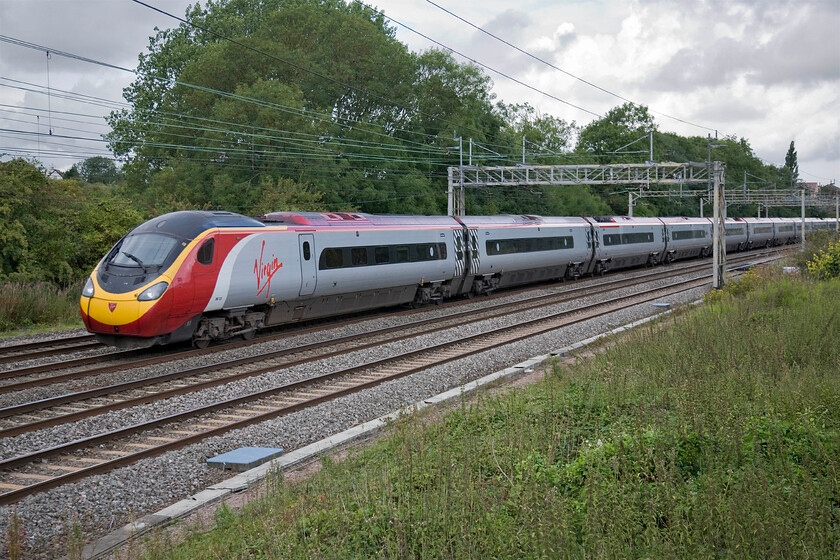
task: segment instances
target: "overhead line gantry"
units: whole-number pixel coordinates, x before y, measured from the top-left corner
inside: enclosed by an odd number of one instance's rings
[[[713,239],[713,288],[720,289],[723,285],[725,270],[725,244],[723,211],[725,207],[724,192],[724,164],[718,161],[710,162],[623,164],[563,165],[535,166],[526,165],[485,167],[481,166],[460,166],[448,168],[448,214],[454,216],[465,216],[465,189],[473,187],[565,185],[635,185],[648,186],[652,184],[679,185],[705,185],[712,188],[714,202]]]

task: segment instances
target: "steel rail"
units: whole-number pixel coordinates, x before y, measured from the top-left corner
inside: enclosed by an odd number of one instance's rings
[[[143,387],[212,373],[221,369],[232,368],[315,350],[325,347],[348,343],[359,339],[380,336],[399,330],[402,335],[383,342],[371,341],[352,349],[359,350],[416,336],[402,331],[433,323],[455,319],[460,320],[453,324],[446,324],[423,332],[427,334],[456,327],[469,322],[466,318],[489,314],[479,320],[487,320],[509,314],[522,312],[546,305],[560,304],[577,298],[579,292],[585,292],[586,297],[636,284],[640,277],[610,280],[593,286],[579,286],[562,292],[546,294],[511,302],[424,319],[298,346],[262,353],[251,356],[144,378],[127,382],[56,396],[0,409],[0,419],[42,410],[49,408],[129,391]],[[337,350],[287,363],[267,367],[143,395],[27,423],[0,429],[0,437],[9,437],[97,415],[220,385],[236,380],[263,374],[273,369],[292,367],[341,354],[345,350]],[[662,270],[644,275],[646,281],[689,273],[694,267],[675,270]]]
[[[0,506],[13,503],[25,496],[110,470],[190,444],[201,439],[250,425],[394,379],[490,349],[610,313],[623,306],[628,307],[705,285],[711,275],[707,274],[697,279],[684,280],[625,296],[620,296],[571,310],[556,313],[511,327],[502,327],[437,345],[364,364],[323,374],[206,406],[86,438],[44,450],[0,461],[0,469],[10,469],[36,461],[90,447],[176,422],[272,396],[279,393],[331,380],[424,354],[430,354],[436,358],[435,363],[416,366],[388,376],[372,380],[303,402],[299,402],[265,413],[217,427],[205,432],[182,438],[138,452],[0,494]],[[440,357],[442,350],[469,343],[481,338],[491,338],[489,342],[471,349]],[[519,336],[508,336],[500,340],[497,335],[516,329],[527,331]],[[548,322],[548,326],[534,330],[534,324]]]
[[[322,330],[322,325],[296,330],[292,332],[287,331],[257,338],[252,340],[231,342],[225,344],[204,349],[193,349],[171,353],[163,353],[157,356],[84,370],[2,385],[0,385],[0,395],[36,387],[44,386],[76,379],[138,367],[142,367],[238,348]],[[0,380],[17,377],[24,377],[58,369],[62,370],[105,362],[126,359],[130,360],[134,357],[147,354],[150,349],[135,349],[95,356],[75,359],[66,362],[45,364],[0,372]],[[563,281],[551,284],[543,284],[532,286],[512,292],[507,291],[495,293],[484,300],[491,300],[509,296],[513,294],[564,285]],[[357,323],[368,318],[355,318],[337,322],[332,328]],[[457,300],[444,303],[444,307],[456,307],[468,304],[472,300]],[[705,266],[700,263],[692,263],[679,269],[687,272]],[[421,313],[423,310],[400,310],[390,316]],[[662,272],[654,272],[632,276],[641,280]],[[572,289],[584,288],[591,286],[591,282],[581,286]],[[754,257],[756,252],[749,255],[741,254],[743,258]],[[616,279],[609,281],[617,282],[625,279]]]
[[[0,347],[0,364],[39,358],[74,351],[79,351],[102,346],[92,335],[79,335],[79,336],[10,345]]]

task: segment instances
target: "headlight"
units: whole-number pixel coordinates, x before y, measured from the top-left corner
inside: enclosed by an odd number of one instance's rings
[[[82,296],[90,298],[94,297],[94,284],[92,278],[88,277],[87,281],[84,287],[82,292]]]
[[[141,293],[137,296],[138,301],[152,301],[156,300],[161,297],[164,292],[168,286],[167,282],[163,281],[156,284],[148,288]]]

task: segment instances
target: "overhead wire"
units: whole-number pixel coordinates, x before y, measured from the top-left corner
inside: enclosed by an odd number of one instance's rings
[[[398,102],[385,97],[362,87],[351,85],[284,58],[254,47],[186,19],[175,15],[140,0],[131,0],[136,3],[180,22],[185,25],[192,27],[251,51],[289,65],[297,69],[329,81],[347,89],[360,92],[406,111],[412,111],[412,109]],[[357,2],[363,7],[398,24],[382,12],[363,3]],[[449,121],[421,111],[419,113],[440,122],[453,124]],[[406,131],[404,132],[417,133],[414,131]]]
[[[523,54],[543,64],[572,78],[609,95],[615,97],[638,107],[644,106],[640,104],[569,72],[544,59],[533,54],[488,31],[443,7],[431,0],[426,0],[426,2],[479,31]],[[717,129],[694,123],[667,114],[652,110],[648,107],[651,112],[688,125],[711,131],[716,131]]]
[[[312,116],[313,113],[315,118],[330,124],[336,124],[349,128],[358,127],[361,123],[355,122],[351,125],[338,122],[334,119],[330,120],[326,119],[320,114],[309,111],[310,115],[306,115],[307,111],[297,108],[291,108],[278,104],[219,91],[208,88],[170,79],[165,81],[211,93],[246,101],[259,105],[306,116]],[[75,54],[62,51],[5,36],[0,35],[0,41],[4,41],[16,45],[52,53],[78,60],[132,73],[139,76],[140,72]],[[82,96],[87,99],[89,103],[107,107],[113,107],[112,102],[91,96]],[[411,134],[420,134],[428,138],[432,138],[436,139],[438,137],[407,130],[395,129],[400,132],[407,132]],[[389,134],[379,133],[368,131],[378,135],[386,137],[393,141],[393,136]],[[430,145],[414,143],[428,150]],[[189,23],[182,19],[167,13],[167,15],[184,22]],[[381,126],[376,123],[363,123],[366,125]],[[401,137],[401,142],[413,143]],[[130,104],[120,104],[122,107],[130,107]],[[196,26],[200,29],[213,33],[200,26]],[[18,81],[9,79],[10,82],[22,83]],[[27,88],[19,88],[28,91],[35,91]],[[149,6],[141,1],[137,3]],[[159,78],[151,77],[156,80],[164,80]],[[153,7],[152,9],[166,13]],[[234,43],[241,44],[238,42],[231,39]],[[246,44],[242,46],[249,48]],[[267,53],[268,56],[274,56]]]
[[[203,118],[157,110],[155,113],[170,116],[177,120],[167,121],[161,119],[157,121],[145,120],[139,121],[142,123],[163,126],[168,126],[190,130],[231,134],[281,141],[324,145],[328,144],[335,147],[370,148],[383,151],[396,151],[418,155],[431,156],[434,151],[428,148],[423,149],[415,148],[396,143],[388,144],[353,139],[345,137],[338,138],[330,136],[268,128]],[[286,137],[256,134],[233,129],[223,129],[207,127],[186,126],[182,123],[183,119],[189,119],[255,129],[284,132],[292,136]],[[13,87],[36,93],[44,93],[36,89],[11,86],[0,83],[0,86]],[[340,153],[335,151],[335,155],[343,155],[349,157],[354,154],[345,151]],[[167,134],[189,138],[195,138],[191,136],[169,133]],[[73,100],[71,92],[67,92],[66,98]],[[432,160],[413,160],[424,164]],[[34,84],[26,84],[31,86],[40,87]],[[205,137],[201,140],[213,140]],[[391,138],[395,143],[398,139]]]
[[[304,110],[297,108],[291,108],[278,104],[219,91],[170,79],[165,79],[164,81],[193,88],[210,93],[230,97],[234,99],[255,103],[262,106],[282,110],[286,110],[295,114],[308,117],[314,115],[308,114]],[[33,48],[83,61],[133,73],[138,76],[142,75],[136,70],[132,70],[92,59],[82,56],[64,52],[23,41],[3,36],[0,36],[0,40],[29,48]],[[215,36],[228,40],[241,46],[282,61],[291,64],[295,67],[309,72],[310,70],[294,63],[277,57],[269,53],[264,52],[245,44],[188,21],[168,13],[138,0],[133,0],[134,2],[174,18],[188,25],[195,27]],[[421,36],[450,51],[494,72],[505,75],[497,71],[440,43],[421,33],[384,14],[384,12],[379,12],[368,6],[373,12],[379,14],[398,25],[402,26],[408,30]],[[512,47],[532,57],[534,56],[510,43],[486,31],[449,11],[430,1],[430,3],[479,30],[486,33]],[[629,100],[575,76],[557,67],[554,68],[584,82],[605,92],[618,97],[632,103],[633,102]],[[323,119],[323,114],[319,113],[315,113],[316,117],[332,125],[345,126],[352,128],[354,126],[342,123],[338,123],[333,119]],[[90,104],[101,104],[113,103],[91,96],[81,96],[87,98]],[[317,72],[312,72],[317,76],[331,81],[345,87],[353,87],[348,85]],[[381,144],[370,143],[380,149],[392,149],[406,151],[408,150],[403,146],[399,146],[391,148],[386,148]],[[570,105],[576,108],[600,117],[598,114],[578,106],[571,104],[564,100],[557,98],[557,100]],[[711,128],[705,127],[667,115],[664,116],[695,126],[712,130]],[[380,97],[362,88],[353,88],[385,101],[389,101],[386,98]],[[421,162],[408,160],[398,160],[401,162],[408,162],[433,165],[438,165],[426,160]],[[214,132],[229,132],[235,134],[250,135],[252,134],[239,131],[227,131],[217,130]],[[391,140],[395,139],[393,136],[386,133],[377,133],[387,137]],[[382,127],[377,123],[360,123],[364,125]],[[516,156],[502,156],[498,159],[512,159]],[[413,134],[422,134],[415,131],[401,130],[401,132],[407,132]],[[171,126],[162,121],[156,124],[163,126]],[[482,160],[492,159],[492,156],[483,156]],[[437,139],[437,136],[427,135],[423,135],[429,138]],[[565,155],[572,157],[582,157],[570,153]],[[427,149],[430,147],[426,144],[417,144]],[[124,107],[130,108],[131,104],[120,104]],[[552,65],[538,58],[540,57],[534,57],[535,58],[547,64]],[[301,140],[285,139],[287,141],[299,141]],[[286,131],[291,134],[297,134],[296,132]],[[194,127],[193,130],[200,130],[200,128]],[[197,118],[192,116],[186,116],[189,118]],[[260,135],[251,135],[255,137],[260,137]],[[527,84],[522,83],[528,87],[532,87]],[[209,132],[213,129],[205,129]],[[184,134],[183,137],[191,137]],[[359,126],[357,121],[354,125]],[[251,126],[249,125],[237,125],[240,126]],[[509,146],[503,146],[502,147],[509,148]],[[406,141],[404,138],[399,140]],[[552,97],[551,94],[546,94]],[[284,140],[276,139],[278,141]]]
[[[133,70],[101,61],[13,38],[0,34],[0,41],[28,48],[42,51],[98,65],[131,73],[140,76],[144,76],[154,81],[161,81],[178,85],[219,96],[245,102],[291,114],[302,116],[347,129],[357,128],[361,126],[370,126],[376,128],[387,129],[384,125],[372,122],[362,122],[340,117],[326,118],[323,113],[306,109],[294,107],[222,91],[177,80],[161,78],[141,73],[137,70]],[[395,127],[394,132],[403,132],[413,135],[436,140],[436,136]],[[375,136],[384,137],[394,140],[394,136],[385,132],[367,131]],[[429,145],[401,138],[401,141],[418,146],[427,147]],[[127,109],[131,107],[130,103],[126,105]]]
[[[272,140],[302,143],[304,142],[342,147],[371,148],[384,151],[396,151],[412,154],[428,156],[433,155],[434,150],[413,148],[402,144],[385,144],[381,142],[373,142],[342,137],[340,139],[322,134],[305,133],[243,124],[158,110],[155,114],[156,119],[137,119],[142,124],[178,128],[189,130],[241,135]],[[44,95],[43,86],[0,76],[0,80],[5,80],[30,87],[14,86],[0,83],[0,86],[11,87]],[[483,155],[475,157],[485,162],[496,159],[505,160],[516,160],[519,155],[509,154],[498,154],[494,156]],[[238,127],[239,129],[192,126],[185,125],[184,120],[203,122]],[[96,103],[108,107],[129,107],[130,104],[96,97]],[[279,131],[291,135],[291,137],[255,134],[243,131],[242,128],[275,132]],[[430,159],[413,161],[419,164],[447,165],[452,162],[444,160],[434,160]],[[76,100],[78,94],[53,88],[52,92],[58,92],[70,100]],[[180,136],[186,138],[195,138],[188,135],[179,135],[172,133],[166,133],[173,136]],[[81,101],[86,102],[92,96],[81,96]],[[79,113],[60,112],[77,115],[83,115]],[[85,115],[97,118],[103,118],[95,115]],[[203,141],[211,140],[204,136]],[[344,153],[346,157],[352,154]]]
[[[448,51],[452,52],[477,65],[527,88],[571,107],[599,118],[604,118],[599,113],[592,111],[575,104],[535,87],[481,62],[434,39],[391,17],[386,15],[384,12],[378,11],[379,14],[400,26],[416,34]],[[355,2],[363,5],[369,7],[360,0],[352,0]]]

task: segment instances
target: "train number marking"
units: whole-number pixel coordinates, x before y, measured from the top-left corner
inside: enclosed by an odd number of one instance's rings
[[[268,299],[270,290],[271,279],[277,271],[283,267],[283,263],[278,261],[277,257],[272,254],[272,258],[267,262],[263,262],[265,244],[265,240],[263,240],[259,259],[255,259],[254,272],[257,282],[257,295],[260,295],[265,290],[265,298]]]

